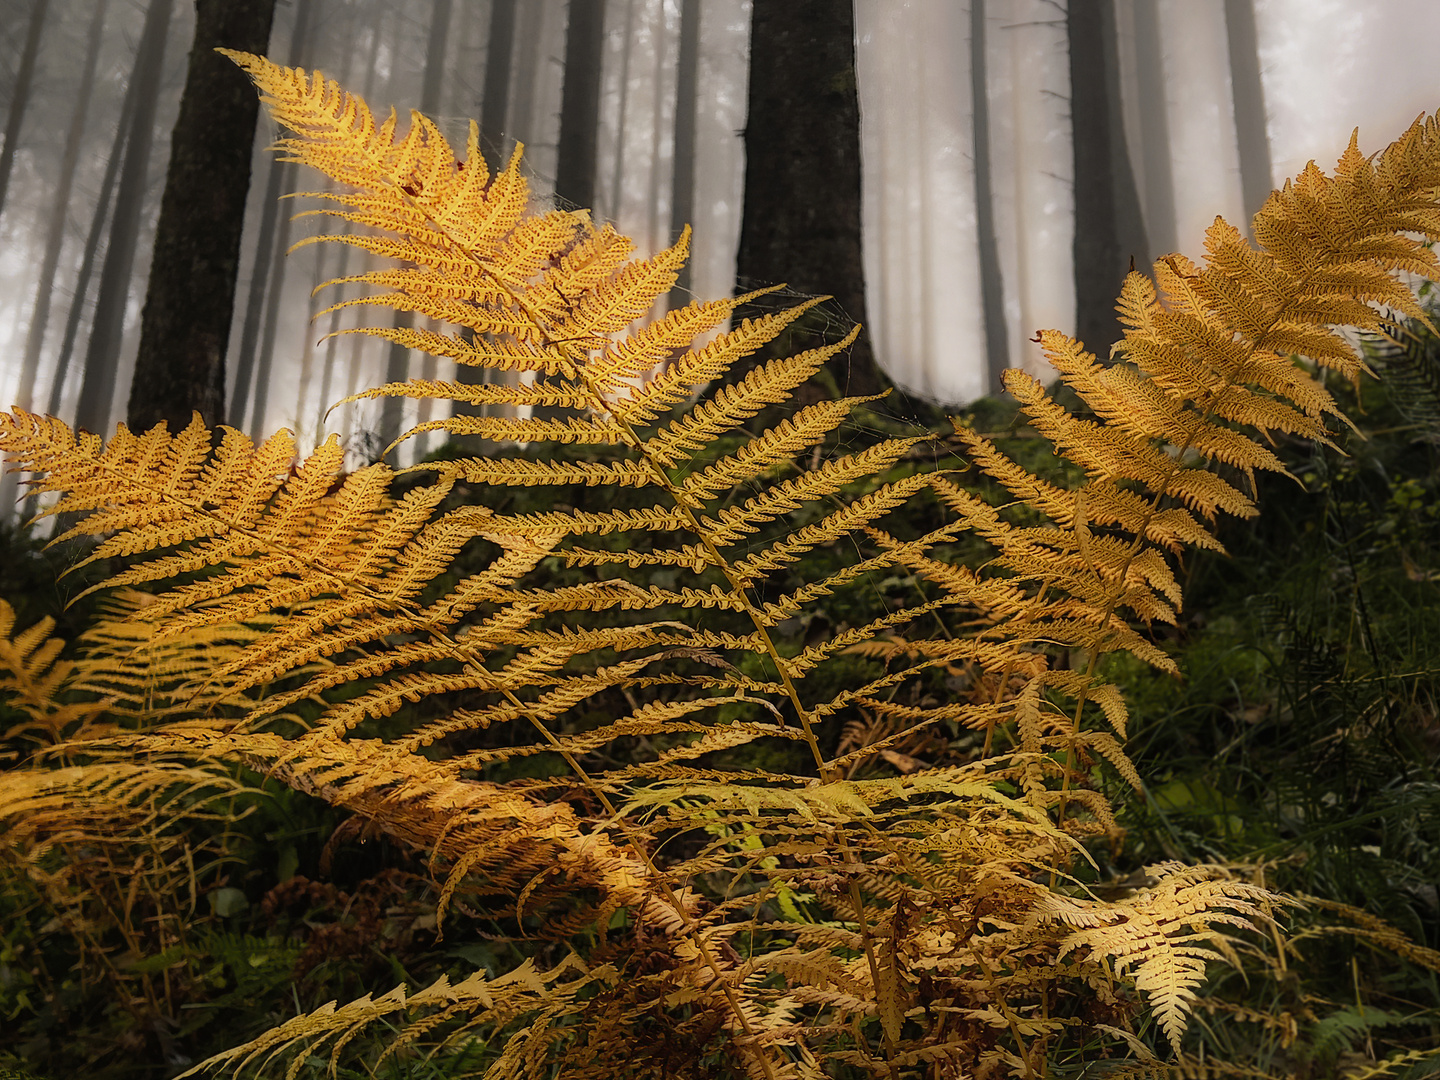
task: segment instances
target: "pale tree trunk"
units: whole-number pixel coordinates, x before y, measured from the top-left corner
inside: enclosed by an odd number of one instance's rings
[[[663,119],[664,95],[662,89],[662,81],[666,60],[666,49],[668,38],[665,22],[665,1],[661,0],[653,31],[655,37],[652,85],[651,147],[646,206],[648,210],[646,245],[649,253],[658,250],[665,241],[661,232],[660,205],[660,166],[663,135]]]
[[[972,141],[975,184],[977,239],[988,389],[992,395],[1003,391],[1001,374],[1009,364],[1004,307],[1003,281],[996,235],[992,181],[988,84],[986,9],[985,0],[970,0],[970,63],[972,106]]]
[[[1075,219],[1074,254],[1078,338],[1097,356],[1106,357],[1110,346],[1121,335],[1114,309],[1115,299],[1131,262],[1144,266],[1149,256],[1143,221],[1126,144],[1121,107],[1113,0],[1070,0],[1067,16],[1069,43]]]
[[[46,241],[26,343],[17,402],[22,408],[31,409],[35,382],[42,353],[60,255],[63,247],[71,193],[90,101],[93,92],[108,0],[96,0],[90,26],[75,106],[67,132],[47,232]],[[0,498],[0,504],[8,504],[8,500]]]
[[[3,147],[0,151],[0,213],[4,207],[15,156],[32,88],[37,57],[49,0],[34,0],[7,114]]]
[[[232,62],[214,51],[220,47],[255,53],[267,51],[276,0],[197,0],[195,31],[158,220],[127,416],[132,429],[143,431],[164,420],[173,432],[184,429],[195,412],[211,427],[224,420],[225,358],[234,307],[234,297],[259,102],[251,82]]]
[[[254,381],[249,429],[252,438],[257,440],[269,434],[264,430],[279,318],[286,299],[284,287],[292,214],[288,202],[282,210],[280,194],[293,190],[299,169],[295,163],[272,161],[260,227],[260,237],[242,334],[232,425],[238,426],[244,409],[246,391],[249,387],[249,359],[253,357]],[[302,66],[307,63],[315,0],[297,0],[290,47],[290,66]],[[251,336],[252,325],[260,331],[258,338]]]
[[[698,99],[699,40],[701,9],[700,0],[682,0],[679,48],[677,63],[673,158],[670,243],[675,243],[685,225],[691,224],[694,215],[697,111]],[[690,265],[688,260],[681,270],[668,301],[668,307],[682,307],[688,302],[691,278]]]
[[[300,386],[297,398],[296,427],[303,431],[306,425],[316,346],[315,326],[307,326],[302,354]],[[343,40],[341,68],[337,80],[342,87],[350,87],[358,36],[358,11],[352,8]],[[329,263],[334,243],[322,242],[315,246],[311,296],[315,296],[328,279]],[[321,380],[319,417],[323,420],[330,384],[333,353],[328,353]],[[336,224],[336,219],[327,215],[320,218],[319,235],[329,235]],[[322,424],[317,424],[316,431],[317,441],[321,433]],[[327,184],[327,190],[334,185]]]
[[[341,309],[330,312],[320,395],[323,410],[328,410],[342,313]],[[388,23],[386,11],[382,9],[373,28],[365,71],[363,95],[367,101],[372,100],[379,49]],[[353,393],[360,360],[358,347],[361,339],[361,335],[352,335],[354,339],[350,374],[347,383],[346,397]],[[341,244],[336,278],[343,278],[348,275],[353,249],[349,244]],[[353,404],[347,407],[350,413],[354,412]]]
[[[886,382],[876,366],[868,333],[864,330],[865,300],[861,234],[861,188],[853,6],[826,0],[755,0],[752,9],[743,219],[737,261],[739,289],[786,282],[798,293],[833,295],[845,319],[863,324],[860,335],[847,353],[833,358],[826,367],[841,394],[860,395],[880,392]],[[826,316],[818,312],[795,323],[765,354],[799,351],[833,339]],[[813,380],[797,393],[797,402],[820,392]]]
[[[446,43],[452,8],[452,0],[434,0],[427,46],[426,63],[423,75],[420,108],[421,113],[433,116],[438,106],[445,68]],[[384,445],[388,446],[399,437],[405,398],[385,397],[382,405],[379,434]],[[409,349],[392,341],[388,351],[385,383],[402,383],[409,379]],[[401,312],[393,323],[397,329],[404,329],[414,325],[413,312]]]
[[[76,417],[76,426],[102,434],[106,431],[114,402],[125,315],[146,192],[150,154],[162,76],[166,41],[174,0],[151,0],[137,49],[135,69],[132,77],[137,83],[135,106],[131,121],[90,336]]]
[[[1232,98],[1247,229],[1250,225],[1249,217],[1261,208],[1273,187],[1272,167],[1263,84],[1260,69],[1253,0],[1225,0],[1225,13],[1232,91]]]
[[[1144,220],[1147,238],[1153,254],[1157,256],[1173,252],[1177,249],[1176,214],[1167,106],[1167,91],[1157,0],[1135,0],[1134,11],[1137,98],[1144,169]]]
[[[622,203],[623,168],[625,159],[624,148],[626,129],[636,0],[626,0],[626,12],[621,46],[622,50],[619,90],[610,193],[609,217],[612,222],[618,220]]]

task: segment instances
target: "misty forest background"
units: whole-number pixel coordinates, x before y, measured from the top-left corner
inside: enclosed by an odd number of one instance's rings
[[[670,302],[787,280],[795,293],[834,293],[828,317],[868,328],[835,377],[852,391],[871,392],[886,376],[915,397],[953,406],[985,395],[1008,364],[1043,372],[1033,330],[1059,327],[1101,350],[1116,334],[1111,304],[1125,267],[1173,249],[1195,253],[1214,213],[1245,221],[1271,186],[1313,158],[1329,165],[1356,124],[1369,151],[1384,145],[1435,98],[1428,48],[1440,32],[1440,5],[1414,0],[1008,0],[755,0],[74,0],[0,0],[0,114],[0,398],[99,431],[188,419],[190,408],[259,436],[289,425],[306,441],[337,430],[359,462],[416,419],[416,404],[362,402],[322,415],[346,393],[404,375],[451,377],[363,335],[321,337],[364,322],[363,307],[311,321],[319,281],[362,271],[361,256],[326,244],[284,252],[318,226],[278,196],[316,184],[264,152],[276,134],[240,73],[209,52],[215,44],[265,51],[280,62],[320,68],[377,104],[425,110],[463,145],[466,120],[476,118],[492,166],[523,141],[536,196],[592,208],[651,253],[693,224],[695,261]],[[409,444],[405,456],[434,449],[435,436]]]

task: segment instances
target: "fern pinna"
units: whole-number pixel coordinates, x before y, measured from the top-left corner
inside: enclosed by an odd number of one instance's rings
[[[1254,514],[1248,482],[1280,462],[1257,437],[1280,431],[1322,440],[1336,409],[1319,369],[1358,379],[1364,366],[1333,325],[1380,329],[1418,307],[1396,272],[1434,276],[1439,266],[1421,238],[1440,238],[1440,128],[1427,119],[1373,161],[1351,145],[1332,178],[1311,166],[1255,216],[1256,246],[1217,218],[1202,266],[1174,254],[1127,278],[1119,305],[1126,336],[1106,362],[1053,330],[1039,340],[1083,408],[1066,408],[1029,375],[1006,376],[1030,423],[1084,478],[1068,487],[1035,476],[978,433],[957,429],[971,461],[1010,494],[998,502],[962,488],[956,475],[907,466],[917,440],[892,438],[850,453],[818,453],[861,399],[824,400],[753,431],[851,340],[732,372],[809,306],[728,325],[743,297],[694,303],[640,325],[675,282],[688,242],[637,261],[627,239],[583,212],[535,209],[517,157],[492,176],[472,124],[463,162],[430,119],[414,114],[407,134],[324,77],[234,53],[289,134],[277,148],[339,184],[326,211],[352,228],[311,239],[352,244],[389,265],[341,280],[374,290],[344,301],[424,317],[364,331],[498,377],[383,385],[362,395],[452,401],[455,414],[413,427],[482,439],[487,453],[395,471],[381,462],[347,473],[334,436],[299,463],[288,431],[256,446],[234,429],[95,436],[19,410],[4,418],[0,444],[77,535],[101,536],[89,559],[122,562],[106,584],[155,592],[133,615],[161,643],[223,626],[232,646],[193,681],[189,711],[83,742],[90,759],[211,766],[239,760],[340,807],[426,856],[438,879],[440,917],[461,898],[534,943],[532,959],[493,978],[482,972],[305,1014],[206,1064],[246,1069],[288,1056],[291,1076],[327,1046],[332,1066],[365,1027],[383,1018],[400,1025],[385,1054],[480,1052],[483,1076],[1035,1076],[1084,1047],[1122,1061],[1146,1049],[1141,999],[1176,1052],[1207,962],[1234,953],[1219,929],[1268,922],[1274,897],[1217,869],[1155,866],[1146,887],[1113,901],[1091,896],[1069,872],[1115,821],[1094,776],[1100,758],[1139,786],[1123,748],[1127,709],[1099,662],[1119,649],[1170,668],[1139,624],[1173,621],[1182,599],[1174,567],[1185,547],[1215,548],[1215,516]],[[907,578],[917,597],[795,647],[777,629],[838,595],[868,596],[879,576]],[[906,750],[968,728],[980,753],[929,767]],[[471,497],[519,486],[554,490],[554,509],[522,514]],[[854,556],[806,580],[807,553],[843,538]],[[978,568],[950,557],[965,536],[990,546]],[[571,509],[578,488],[610,507]],[[897,510],[927,507],[928,532]]]

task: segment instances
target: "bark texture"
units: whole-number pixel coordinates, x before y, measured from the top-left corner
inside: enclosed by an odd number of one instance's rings
[[[172,136],[171,151],[142,318],[141,337],[126,414],[133,429],[144,430],[163,420],[176,432],[197,412],[210,427],[224,419],[225,357],[233,314],[241,238],[251,171],[251,151],[258,113],[258,96],[246,75],[214,49],[221,47],[259,53],[267,51],[276,0],[197,0],[195,33],[179,114]]]
[[[799,294],[830,294],[842,320],[864,323],[865,307],[861,236],[861,180],[853,5],[847,0],[755,0],[752,9],[743,215],[737,263],[738,288],[742,291],[783,282]],[[885,383],[875,364],[869,336],[863,329],[852,347],[827,365],[841,393],[877,394]],[[792,353],[834,339],[833,308],[829,315],[812,312],[770,347],[774,354]],[[795,300],[766,299],[765,311]]]

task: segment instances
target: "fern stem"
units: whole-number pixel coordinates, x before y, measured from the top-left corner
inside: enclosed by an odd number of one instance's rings
[[[621,830],[632,849],[649,870],[670,904],[685,925],[687,934],[709,968],[746,1036],[753,1040],[756,1036],[733,990],[722,974],[719,966],[703,936],[696,931],[694,920],[671,888],[668,878],[656,866],[604,792],[547,728],[508,688],[502,692],[512,704],[523,710],[531,723],[557,751],[586,786],[594,793]],[[553,341],[547,325],[510,283],[492,272],[490,268],[400,185],[392,182],[394,189],[483,274],[487,276],[509,294],[549,345],[558,347],[584,379],[586,391],[608,413],[608,407],[589,379],[582,357],[576,356],[570,343]],[[666,487],[726,574],[733,583],[728,567],[700,528],[690,507],[684,503],[667,474],[651,458],[631,426],[621,418],[615,417],[654,471],[661,477]],[[758,1043],[753,1050],[770,1080],[777,1080],[770,1057]],[[780,670],[797,708],[802,709],[782,665]],[[819,761],[818,743],[806,724],[806,734]],[[775,659],[774,647],[766,633],[765,639]],[[747,610],[753,610],[744,596]]]

